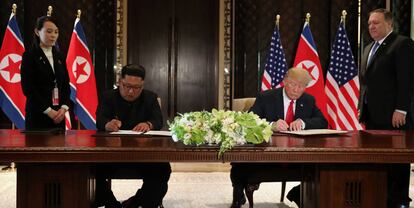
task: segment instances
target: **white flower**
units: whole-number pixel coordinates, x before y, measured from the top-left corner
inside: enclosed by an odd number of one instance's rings
[[[185,140],[189,140],[191,137],[191,133],[186,133],[185,135],[184,133],[184,138]]]
[[[169,121],[169,128],[172,132],[173,138],[180,140],[187,145],[216,144],[220,144],[219,156],[236,145],[242,145],[248,143],[252,143],[256,144],[268,141],[272,133],[271,128],[268,122],[253,113],[237,112],[212,109],[212,112],[201,111],[182,114],[174,118],[174,120],[170,123]]]

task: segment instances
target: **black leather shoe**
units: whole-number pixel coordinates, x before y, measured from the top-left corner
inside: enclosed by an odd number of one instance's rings
[[[132,208],[139,207],[139,203],[135,195],[126,200],[122,202],[122,207],[125,208]]]
[[[232,203],[230,207],[231,208],[239,208],[246,203],[246,198],[243,194],[243,196],[240,200],[234,201]]]
[[[298,186],[293,187],[288,193],[286,197],[289,200],[295,203],[296,203],[297,206],[300,207],[300,185],[296,185]]]

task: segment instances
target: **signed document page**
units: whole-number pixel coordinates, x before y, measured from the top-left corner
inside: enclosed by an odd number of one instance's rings
[[[117,135],[139,135],[144,133],[139,131],[125,130],[118,130],[120,131],[110,132],[110,134]]]
[[[311,135],[318,135],[335,134],[344,134],[348,132],[348,131],[339,130],[325,129],[310,129],[310,130],[292,131],[280,131],[280,133],[282,133],[298,135],[306,136]]]
[[[171,132],[169,131],[148,131],[143,134],[147,135],[160,136],[172,136]]]

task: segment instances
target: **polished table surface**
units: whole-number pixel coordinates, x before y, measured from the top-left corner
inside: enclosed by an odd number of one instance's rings
[[[0,162],[14,162],[18,163],[17,194],[17,208],[40,207],[94,207],[95,188],[94,183],[95,178],[94,169],[96,163],[153,162],[257,162],[300,163],[303,168],[302,175],[302,208],[315,208],[348,207],[352,204],[359,208],[386,208],[387,170],[387,164],[398,163],[409,163],[414,162],[414,132],[382,131],[354,131],[341,135],[297,136],[282,134],[274,134],[269,142],[257,145],[249,144],[235,147],[218,158],[218,146],[187,146],[179,142],[174,142],[171,137],[145,136],[114,136],[104,132],[81,130],[68,131],[63,134],[57,134],[41,132],[31,132],[23,133],[18,130],[0,130]]]
[[[163,161],[178,162],[287,162],[314,163],[407,163],[414,162],[414,132],[386,131],[355,131],[340,135],[297,136],[282,134],[274,134],[269,142],[258,145],[249,144],[235,147],[224,153],[223,157],[218,157],[218,147],[205,145],[201,146],[187,146],[179,142],[174,142],[170,137],[148,136],[116,136],[101,132],[82,130],[74,130],[68,131],[64,134],[59,134],[36,132],[23,133],[18,130],[0,130],[0,162],[80,162],[159,162]]]

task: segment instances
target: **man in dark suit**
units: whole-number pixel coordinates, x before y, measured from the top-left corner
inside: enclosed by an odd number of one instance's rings
[[[122,68],[121,77],[119,81],[119,88],[109,91],[103,95],[99,103],[96,114],[97,116],[97,128],[100,130],[110,131],[127,130],[141,131],[158,130],[162,128],[162,116],[160,106],[157,100],[157,95],[150,91],[144,89],[145,70],[142,66],[136,65],[127,65]],[[129,164],[117,164],[97,165],[97,205],[104,205],[107,207],[121,208],[121,204],[117,201],[105,181],[106,178],[110,178],[112,174],[120,173],[121,174],[131,172],[138,174],[143,180],[143,184],[140,190],[137,191],[136,195],[123,202],[122,207],[132,207],[155,208],[162,204],[162,200],[166,193],[168,188],[168,182],[171,171],[170,163],[131,163]]]
[[[296,131],[306,129],[321,129],[327,127],[327,122],[323,115],[316,105],[314,97],[304,92],[311,78],[309,74],[306,70],[299,68],[290,68],[284,78],[284,88],[274,89],[259,93],[254,104],[250,110],[251,111],[270,122],[272,122],[272,131],[283,131],[287,130]],[[239,207],[246,202],[243,190],[246,186],[248,177],[258,172],[272,172],[283,171],[283,169],[293,167],[288,164],[258,164],[232,163],[231,177],[233,188],[233,202],[231,206],[233,208]],[[299,186],[293,189],[296,194],[290,193],[290,198],[288,194],[288,199],[292,200],[299,205]]]
[[[384,9],[376,9],[370,13],[368,22],[370,35],[374,41],[364,48],[360,69],[360,98],[359,102],[360,114],[360,121],[365,124],[366,129],[399,130],[403,130],[412,129],[413,122],[412,118],[413,86],[413,72],[412,65],[414,58],[414,43],[411,39],[396,34],[393,30],[393,21],[391,12]],[[408,194],[410,167],[409,163],[408,164],[392,165],[388,173],[388,207],[395,207],[408,206],[410,200]]]

